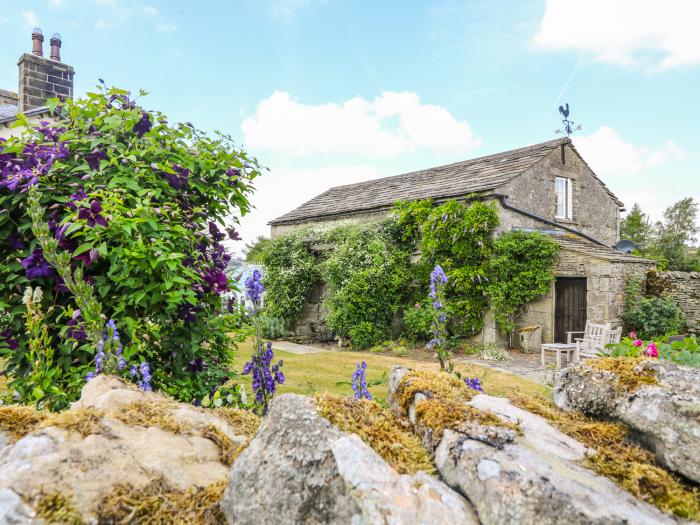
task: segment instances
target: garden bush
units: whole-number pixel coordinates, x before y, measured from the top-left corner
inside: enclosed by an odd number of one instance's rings
[[[201,397],[227,378],[233,341],[227,334],[240,326],[241,316],[223,309],[221,295],[232,286],[224,272],[230,258],[221,242],[228,236],[236,240],[239,234],[230,227],[226,233],[219,226],[231,213],[245,214],[250,208],[251,180],[259,174],[259,164],[222,135],[211,137],[186,124],[170,125],[163,114],[141,108],[125,91],[105,88],[80,100],[48,101],[55,118],[34,127],[20,117],[19,123],[29,128],[20,136],[0,143],[0,310],[0,348],[11,387],[22,400],[42,401],[40,393],[24,384],[35,364],[30,357],[22,300],[24,289],[30,286],[43,288],[44,323],[48,330],[46,344],[55,349],[47,373],[52,386],[62,392],[60,404],[76,398],[97,352],[84,330],[87,319],[82,318],[74,297],[46,258],[34,234],[27,201],[30,186],[38,197],[49,235],[57,240],[59,251],[69,254],[71,267],[89,283],[101,307],[102,322],[113,318],[119,328],[124,359],[151,362],[153,386],[185,401]]]
[[[424,343],[430,340],[432,336],[432,323],[434,315],[431,304],[427,302],[421,303],[420,302],[405,308],[402,315],[403,323],[403,334],[413,343]]]
[[[641,281],[633,275],[629,280],[626,288],[625,307],[622,316],[626,329],[638,333],[641,338],[657,338],[666,335],[672,335],[680,333],[685,329],[687,322],[683,313],[675,301],[669,297],[642,297],[641,292]]]

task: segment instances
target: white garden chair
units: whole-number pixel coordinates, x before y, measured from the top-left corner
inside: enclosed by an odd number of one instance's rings
[[[599,352],[604,350],[608,340],[608,335],[611,330],[610,323],[598,324],[587,321],[584,333],[582,338],[575,338],[576,350],[574,359],[577,361],[583,358],[588,358],[597,357]]]

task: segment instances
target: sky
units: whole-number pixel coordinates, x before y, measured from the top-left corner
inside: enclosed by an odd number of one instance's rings
[[[46,36],[58,31],[63,38],[62,58],[75,67],[76,96],[92,91],[100,78],[117,87],[150,92],[141,102],[145,107],[162,111],[173,121],[188,121],[205,130],[226,132],[269,169],[258,179],[252,201],[256,210],[240,219],[245,242],[270,233],[267,223],[331,187],[431,167],[553,139],[561,123],[558,105],[570,103],[570,119],[582,125],[573,142],[594,170],[629,208],[637,201],[653,219],[661,218],[664,208],[687,196],[700,200],[700,30],[700,1],[696,0],[473,0],[469,1],[259,0],[224,1],[58,0],[0,0],[0,88],[17,90],[17,58],[31,49],[31,28],[40,26]]]

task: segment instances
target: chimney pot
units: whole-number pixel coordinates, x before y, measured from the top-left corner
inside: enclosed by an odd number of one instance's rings
[[[32,54],[39,56],[43,56],[43,43],[44,39],[41,28],[37,28],[32,29],[32,35],[33,47]]]
[[[60,62],[61,60],[60,54],[61,42],[61,35],[58,33],[53,33],[53,34],[50,40],[51,50],[50,59]]]

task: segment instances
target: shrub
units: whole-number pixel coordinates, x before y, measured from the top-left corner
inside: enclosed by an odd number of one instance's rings
[[[239,326],[240,317],[223,313],[221,294],[231,286],[224,272],[230,258],[221,242],[227,235],[216,226],[233,213],[249,211],[250,181],[259,174],[257,162],[235,147],[227,136],[208,137],[188,124],[169,125],[164,115],[138,107],[125,91],[104,89],[79,101],[48,102],[57,120],[34,127],[20,118],[20,123],[29,128],[20,136],[0,143],[0,299],[0,305],[10,316],[0,328],[0,351],[6,359],[4,373],[11,377],[11,387],[19,391],[34,365],[29,356],[21,302],[22,291],[29,285],[44,288],[45,323],[56,354],[49,374],[53,385],[66,392],[66,402],[75,399],[96,354],[95,344],[82,336],[80,326],[89,320],[74,316],[77,304],[37,243],[27,211],[28,187],[34,186],[51,236],[57,239],[59,250],[69,254],[74,269],[80,269],[100,303],[103,317],[117,321],[126,358],[139,354],[153,365],[153,385],[185,401],[201,396],[227,377],[233,341],[227,334]],[[229,236],[237,237],[235,230],[229,229]]]
[[[640,297],[631,307],[623,313],[623,319],[626,327],[639,333],[641,338],[653,338],[680,333],[685,329],[686,320],[682,312],[674,300],[669,297]]]
[[[310,233],[310,230],[302,230],[277,238],[269,242],[261,252],[261,258],[266,270],[264,279],[264,283],[267,291],[266,298],[266,312],[269,316],[278,318],[283,320],[287,329],[293,327],[301,315],[305,303],[309,295],[319,280],[320,276],[316,259],[307,247],[306,240]]]
[[[284,320],[280,318],[267,315],[261,314],[259,320],[263,337],[270,339],[280,339],[286,336],[287,332]]]
[[[551,238],[536,232],[511,231],[504,233],[494,241],[494,255],[490,260],[488,294],[496,322],[503,333],[510,333],[515,327],[514,322],[524,305],[547,292],[554,277],[553,270],[559,246]]]
[[[433,319],[433,312],[429,303],[416,303],[415,305],[407,307],[403,312],[403,334],[413,343],[426,343],[432,336],[431,324]]]
[[[385,340],[395,316],[409,291],[411,278],[408,252],[396,247],[383,232],[372,226],[346,226],[331,232],[336,245],[323,263],[323,274],[329,288],[324,304],[328,326],[342,338],[350,338],[353,348],[367,348]]]
[[[620,343],[608,345],[607,353],[612,357],[657,357],[663,360],[669,360],[677,364],[687,366],[700,367],[700,346],[697,341],[696,336],[690,336],[683,339],[670,342],[648,340],[646,341],[637,338],[633,332],[630,337],[623,338]]]
[[[497,343],[488,343],[479,348],[479,355],[481,359],[488,360],[492,360],[501,361],[508,360],[510,356],[507,350],[501,345]]]

